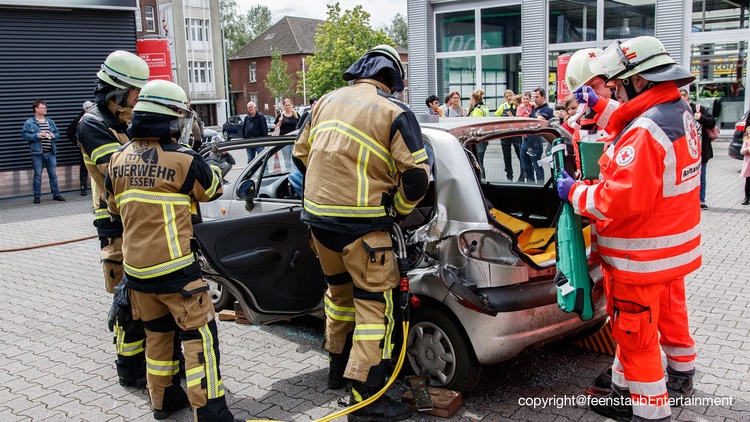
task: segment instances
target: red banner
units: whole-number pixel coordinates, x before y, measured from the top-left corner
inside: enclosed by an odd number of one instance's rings
[[[163,80],[172,81],[172,72],[171,57],[169,49],[169,43],[167,39],[139,39],[137,42],[137,53],[148,65],[150,69],[150,80],[158,79]]]
[[[572,55],[558,55],[557,62],[557,103],[563,103],[565,99],[571,92],[565,80],[567,66]]]

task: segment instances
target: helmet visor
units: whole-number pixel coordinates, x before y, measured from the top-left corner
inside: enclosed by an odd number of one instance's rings
[[[625,74],[633,70],[641,64],[655,57],[669,54],[665,51],[660,51],[646,56],[636,61],[630,60],[636,57],[636,52],[629,53],[621,47],[622,41],[616,41],[606,48],[602,54],[592,60],[590,64],[590,70],[595,74],[602,74],[607,76],[606,86],[612,86],[614,79],[619,79]]]
[[[195,115],[192,110],[188,111],[184,117],[179,117],[178,120],[180,127],[180,137],[177,142],[184,145],[188,145],[191,149],[193,146],[190,137],[192,130]]]

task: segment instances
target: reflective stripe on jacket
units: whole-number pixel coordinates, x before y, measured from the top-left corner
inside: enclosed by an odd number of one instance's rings
[[[391,208],[400,215],[408,215],[424,195],[429,174],[427,155],[419,126],[413,113],[403,104],[387,93],[383,85],[373,79],[357,79],[353,85],[338,89],[322,97],[306,122],[295,144],[294,156],[304,168],[300,168],[305,174],[304,205],[302,220],[309,225],[347,234],[366,233],[377,230],[390,230],[392,219]],[[412,176],[420,179],[423,183],[411,183]]]
[[[193,149],[174,143],[148,139],[137,139],[124,146],[112,155],[105,183],[109,194],[109,212],[120,217],[124,226],[123,241],[124,270],[129,280],[140,283],[129,287],[148,292],[143,286],[152,283],[160,283],[173,278],[184,278],[186,283],[200,277],[200,270],[196,263],[191,244],[193,233],[191,210],[194,201],[206,202],[222,194],[221,170],[216,167],[210,167]]]
[[[605,267],[619,281],[632,284],[643,284],[661,282],[683,276],[698,268],[701,262],[700,239],[699,177],[700,173],[700,140],[691,110],[681,99],[675,85],[671,82],[657,85],[624,104],[613,114],[608,127],[615,134],[611,144],[599,162],[601,168],[600,183],[591,185],[578,182],[571,191],[570,198],[578,214],[598,219],[596,243],[591,245],[601,258]]]

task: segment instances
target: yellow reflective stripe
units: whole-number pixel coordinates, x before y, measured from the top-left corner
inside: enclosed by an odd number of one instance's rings
[[[144,340],[140,340],[135,342],[129,343],[124,343],[124,342],[117,344],[118,354],[125,356],[133,356],[145,351],[145,344]]]
[[[338,132],[345,135],[368,149],[372,153],[379,157],[388,167],[392,174],[396,168],[390,153],[384,146],[360,130],[348,124],[341,120],[335,120],[329,120],[322,122],[312,129],[308,143],[311,145],[314,137],[319,133],[330,131]]]
[[[220,176],[222,173],[221,169],[215,165],[210,165],[212,172],[212,178],[211,185],[206,191],[207,196],[212,197],[215,195],[218,189],[222,184],[221,178]]]
[[[360,146],[360,149],[357,160],[357,206],[368,206],[369,179],[367,176],[367,168],[369,156],[368,150],[364,146]]]
[[[91,159],[89,155],[83,152],[82,151],[82,155],[84,164],[90,164],[95,166],[96,164]]]
[[[203,366],[200,366],[187,370],[186,371],[186,384],[188,389],[196,385],[200,385],[201,381],[205,376],[205,372]]]
[[[390,359],[393,347],[393,344],[391,340],[395,324],[393,316],[394,305],[393,302],[393,290],[388,290],[384,292],[385,304],[384,316],[385,316],[387,324],[385,328],[385,339],[382,352],[382,359]]]
[[[166,234],[168,247],[170,254],[170,258],[174,259],[183,255],[182,253],[178,238],[178,232],[175,214],[174,205],[170,204],[166,204],[161,208],[163,209],[164,223],[164,229]]]
[[[383,206],[373,206],[367,207],[349,206],[329,205],[323,206],[315,203],[307,198],[304,198],[304,202],[305,210],[315,215],[322,216],[347,217],[355,217],[364,218],[383,217],[387,215]]]
[[[90,156],[91,159],[94,164],[101,158],[105,156],[109,155],[117,151],[121,146],[119,143],[107,143],[93,150]]]
[[[180,206],[190,206],[190,201],[189,196],[181,193],[153,192],[135,189],[129,189],[115,196],[115,199],[118,207],[125,203],[133,201],[160,205],[169,204]]]
[[[194,256],[191,252],[190,254],[163,263],[148,267],[140,268],[134,267],[125,262],[123,264],[125,272],[129,275],[144,279],[156,277],[167,274],[190,265],[195,261]]]
[[[206,324],[198,329],[202,338],[203,351],[204,357],[204,366],[206,374],[206,382],[207,398],[210,399],[221,397],[224,393],[218,373],[218,361],[215,355],[214,348],[214,339],[211,332]]]
[[[395,209],[399,214],[404,215],[408,215],[414,208],[417,204],[410,204],[405,202],[402,196],[400,191],[397,191],[393,198],[393,204]]]
[[[385,337],[386,331],[386,324],[356,324],[353,335],[353,340],[372,340],[377,341],[381,340]]]
[[[146,366],[148,373],[158,376],[173,376],[179,372],[179,361],[161,361],[152,359],[146,356]]]
[[[428,156],[425,148],[423,148],[419,150],[412,153],[412,155],[416,163],[420,163],[428,159]]]
[[[110,215],[107,209],[105,208],[94,209],[95,219],[110,219]]]
[[[355,319],[355,307],[346,307],[338,306],[332,303],[328,297],[324,298],[325,308],[325,314],[329,317],[334,320],[349,322],[353,322]]]

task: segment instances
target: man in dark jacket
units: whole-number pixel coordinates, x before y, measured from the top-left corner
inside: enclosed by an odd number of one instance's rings
[[[713,157],[712,140],[708,135],[707,130],[715,127],[717,123],[714,117],[707,108],[699,104],[690,102],[688,92],[684,89],[680,89],[680,93],[683,100],[690,105],[692,111],[695,119],[699,124],[701,128],[701,163],[700,186],[700,205],[701,209],[708,209],[705,199],[706,193],[706,182],[707,162]]]
[[[243,122],[242,129],[242,134],[243,138],[255,138],[264,136],[268,136],[268,125],[264,115],[258,111],[254,102],[250,101],[247,105],[248,114]],[[257,154],[258,148],[249,147],[246,149],[247,155],[247,162],[249,163],[255,156]]]
[[[79,145],[76,133],[79,121],[88,110],[96,104],[88,100],[83,103],[83,110],[73,120],[68,127],[66,131],[67,137],[76,148]],[[79,175],[81,196],[86,196],[88,187],[88,171],[83,160],[83,156],[81,153],[80,160],[80,168]]]

